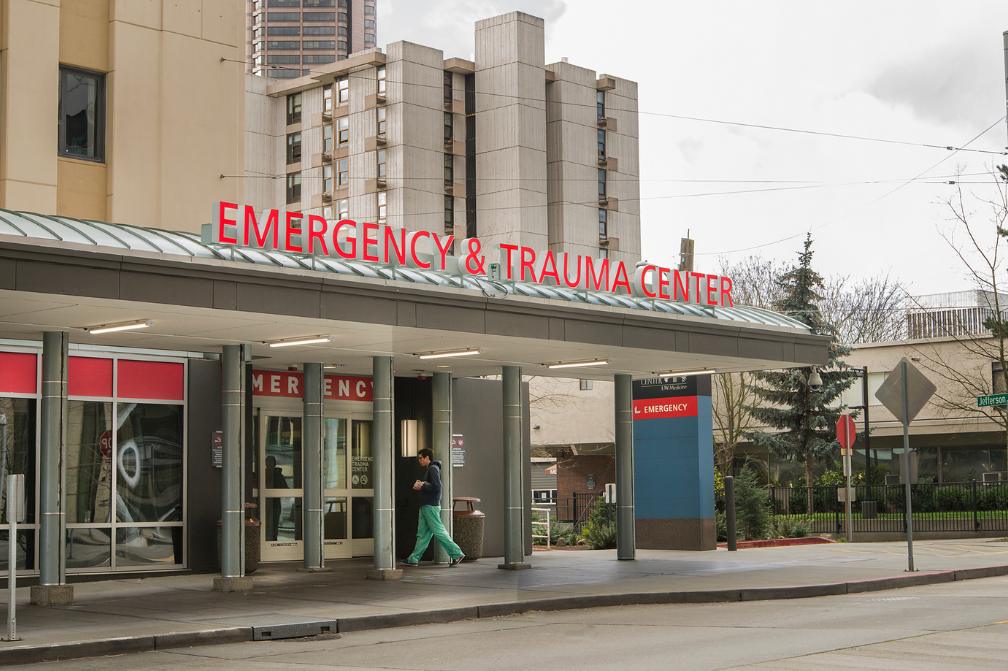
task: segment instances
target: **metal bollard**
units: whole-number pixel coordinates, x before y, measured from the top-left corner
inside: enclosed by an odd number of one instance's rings
[[[730,476],[725,476],[725,501],[726,515],[727,537],[727,550],[732,551],[737,551],[737,538],[735,508],[734,477]]]

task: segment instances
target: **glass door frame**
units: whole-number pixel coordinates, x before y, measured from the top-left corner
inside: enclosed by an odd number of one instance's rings
[[[372,423],[373,417],[370,406],[365,410],[361,408],[347,409],[364,404],[341,402],[325,402],[324,420],[338,420],[345,422],[346,444],[344,467],[346,475],[345,487],[324,489],[323,498],[341,498],[346,500],[346,539],[324,541],[324,555],[326,559],[344,558],[373,555],[374,542],[373,537],[361,538],[353,538],[353,498],[370,498],[373,503],[374,495],[373,482],[370,488],[354,488],[352,483],[353,461],[353,425],[355,421]]]
[[[260,528],[261,559],[265,562],[303,559],[304,554],[303,543],[304,530],[303,479],[303,414],[300,408],[288,409],[269,407],[260,407],[256,419],[258,423],[257,468],[258,480],[256,484],[258,493]],[[302,463],[298,465],[301,470],[302,487],[276,488],[265,487],[266,469],[266,443],[269,419],[274,417],[287,418],[296,418],[301,421],[301,447]],[[301,500],[302,522],[302,540],[286,541],[273,541],[266,538],[267,498],[293,498]],[[280,496],[276,492],[285,492],[286,496]]]

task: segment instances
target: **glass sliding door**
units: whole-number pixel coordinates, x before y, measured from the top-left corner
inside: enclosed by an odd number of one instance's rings
[[[348,464],[347,435],[348,420],[344,418],[324,418],[323,450],[323,485],[324,491],[323,514],[323,535],[325,547],[325,557],[329,559],[351,557],[350,546],[348,540],[349,518]]]
[[[303,546],[302,419],[300,415],[273,415],[263,414],[260,420],[260,484],[263,531],[263,560],[270,561],[303,558]]]
[[[35,567],[36,466],[37,460],[36,437],[36,400],[31,398],[0,397],[0,415],[6,419],[6,426],[0,425],[0,482],[6,483],[6,476],[10,474],[24,474],[26,493],[26,517],[24,522],[19,524],[17,535],[16,566],[19,571],[32,571]],[[9,532],[4,524],[0,534],[0,574],[8,571],[8,552]],[[6,521],[7,499],[5,486],[0,488],[0,519]]]

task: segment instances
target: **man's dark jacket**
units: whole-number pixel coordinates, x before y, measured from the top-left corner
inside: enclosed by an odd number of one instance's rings
[[[429,465],[424,475],[422,488],[419,493],[421,506],[440,506],[442,488],[440,471],[442,462],[434,460]]]

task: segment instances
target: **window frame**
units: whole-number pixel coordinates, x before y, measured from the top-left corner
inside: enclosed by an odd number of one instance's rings
[[[300,123],[302,119],[302,94],[299,92],[287,95],[287,125],[291,125],[296,123]]]
[[[58,125],[57,150],[58,156],[97,163],[106,163],[107,104],[106,83],[106,73],[60,64],[58,70]],[[65,141],[66,133],[63,100],[63,79],[64,73],[94,78],[95,82],[95,126],[94,137],[95,145],[93,156],[88,156],[70,152]]]
[[[377,223],[385,225],[387,222],[387,193],[384,191],[378,191],[376,194],[376,199]]]
[[[349,158],[347,157],[336,160],[336,171],[337,177],[336,188],[341,189],[345,187],[349,187]]]
[[[342,77],[335,80],[337,94],[336,103],[341,106],[349,103],[349,77]]]
[[[349,145],[349,116],[342,116],[335,119],[336,137],[336,147],[342,147]]]
[[[286,164],[289,165],[302,162],[302,135],[300,131],[291,132],[286,134]]]
[[[297,172],[287,173],[286,178],[286,194],[287,204],[301,203],[301,189],[302,185],[301,172]]]

